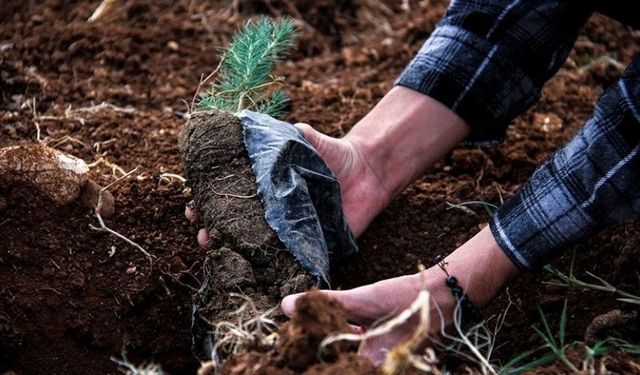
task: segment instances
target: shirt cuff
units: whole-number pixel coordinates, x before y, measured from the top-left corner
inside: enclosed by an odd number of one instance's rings
[[[575,197],[562,182],[557,179],[553,170],[553,161],[549,161],[538,169],[530,181],[514,196],[509,199],[494,214],[489,223],[493,235],[499,246],[517,267],[523,270],[536,270],[543,266],[569,245],[591,234],[599,225],[581,206],[577,201]]]
[[[448,25],[442,25],[435,30],[412,61],[394,84],[418,91],[440,102],[452,110],[467,122],[471,129],[467,142],[478,144],[496,143],[502,140],[507,126],[512,119],[531,105],[538,99],[539,90],[532,79],[513,63],[508,51],[514,50],[500,44],[493,44],[471,32],[459,27]]]

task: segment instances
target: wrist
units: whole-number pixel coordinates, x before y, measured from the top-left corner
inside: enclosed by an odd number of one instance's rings
[[[460,285],[473,303],[478,307],[484,306],[521,272],[518,269],[497,244],[488,226],[487,226],[444,259],[447,264],[447,271],[458,279]],[[446,276],[440,269],[441,276],[443,283]]]
[[[444,259],[449,276],[454,276],[457,280],[457,284],[475,307],[480,308],[484,306],[512,280],[519,274],[518,268],[513,264],[499,247],[492,236],[491,231],[485,228],[475,236]],[[446,281],[448,276],[437,264],[422,272],[412,275],[412,286],[417,283],[430,292],[431,298],[441,313],[437,320],[442,319],[445,326],[452,322],[454,311],[458,303]]]
[[[375,107],[370,113],[354,126],[344,139],[350,142],[380,181],[390,197],[393,198],[463,139],[469,133],[469,128],[463,120],[448,108],[435,100],[416,91],[404,87],[396,86]]]

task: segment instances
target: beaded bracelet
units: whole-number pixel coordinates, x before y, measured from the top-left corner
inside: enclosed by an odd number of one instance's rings
[[[449,273],[446,269],[448,263],[444,261],[444,256],[440,255],[435,258],[435,261],[439,268],[444,272],[447,277],[444,284],[451,289],[452,294],[460,306],[463,320],[470,319],[475,322],[480,322],[484,320],[482,313],[475,307],[463,290],[458,284],[457,278]]]

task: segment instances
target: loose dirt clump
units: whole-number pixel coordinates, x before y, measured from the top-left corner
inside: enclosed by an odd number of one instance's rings
[[[28,144],[8,147],[0,149],[0,190],[7,199],[12,200],[16,189],[21,190],[26,194],[42,195],[57,207],[65,206],[77,200],[89,209],[97,206],[99,190],[95,183],[88,178],[88,167],[84,161],[74,156],[46,146],[42,144]],[[100,213],[105,216],[112,216],[114,209],[114,201],[112,195],[107,192],[103,192],[103,202],[100,208]]]
[[[258,347],[230,358],[221,369],[220,373],[232,375],[310,374],[374,374],[379,373],[369,360],[355,353],[357,346],[348,343],[340,342],[333,343],[323,348],[319,347],[321,343],[329,334],[350,331],[345,311],[341,305],[318,292],[311,292],[298,300],[296,313],[292,319],[281,327],[277,334],[275,346],[265,348]]]

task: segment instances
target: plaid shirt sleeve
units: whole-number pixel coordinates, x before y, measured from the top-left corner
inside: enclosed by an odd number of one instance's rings
[[[396,83],[423,93],[446,105],[464,119],[472,127],[468,141],[476,143],[493,143],[502,139],[507,125],[513,118],[526,110],[539,98],[542,85],[560,68],[574,43],[580,28],[592,13],[591,2],[517,0],[454,0],[436,29]],[[632,62],[619,82],[608,90],[598,101],[595,113],[569,143],[564,146],[535,171],[528,183],[493,215],[489,225],[494,237],[507,256],[521,269],[535,269],[545,264],[562,249],[610,224],[617,223],[640,213],[640,54]]]
[[[557,151],[535,171],[530,180],[493,215],[490,227],[497,242],[514,263],[522,269],[535,269],[541,267],[565,247],[592,234],[607,225],[621,222],[640,214],[640,55],[636,55],[618,83],[609,88],[598,101],[595,112],[569,143]]]
[[[471,126],[471,133],[467,141],[474,143],[494,143],[502,139],[507,126],[512,119],[527,109],[538,100],[543,85],[562,65],[573,45],[581,27],[592,13],[590,2],[563,0],[454,0],[438,25],[416,56],[395,83],[413,89],[431,97],[452,109]]]

